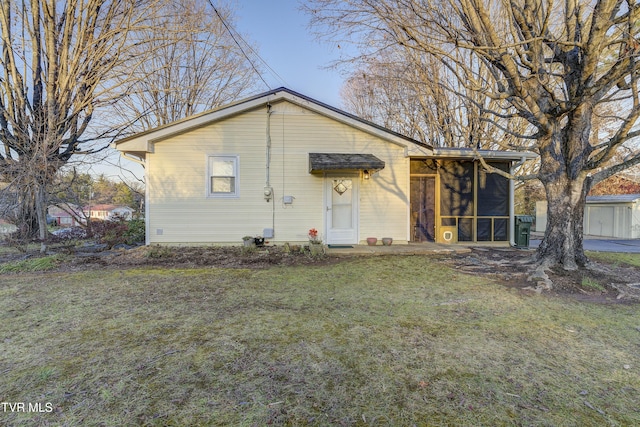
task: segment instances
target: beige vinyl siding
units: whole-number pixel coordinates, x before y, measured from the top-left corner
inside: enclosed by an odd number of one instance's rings
[[[274,242],[304,242],[309,228],[316,228],[325,237],[324,177],[308,172],[308,152],[372,153],[387,163],[385,169],[360,182],[360,205],[359,236],[361,241],[370,236],[393,237],[396,243],[406,242],[408,237],[408,159],[404,155],[404,148],[287,102],[272,105],[270,181],[275,197],[270,203],[264,200],[263,191],[266,181],[266,143],[267,109],[262,108],[207,125],[154,144],[153,153],[147,154],[147,172],[149,191],[149,243],[240,243],[243,235],[262,235],[264,228],[275,228]],[[207,197],[207,155],[239,156],[239,197],[224,199]],[[292,205],[283,205],[283,196],[294,196]]]

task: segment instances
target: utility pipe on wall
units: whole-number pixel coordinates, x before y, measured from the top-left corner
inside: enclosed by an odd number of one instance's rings
[[[273,112],[269,103],[267,105],[267,112],[266,135],[266,178],[265,187],[270,188],[270,172],[271,152],[270,117]]]
[[[266,173],[265,180],[264,197],[267,202],[271,202],[272,208],[272,225],[271,229],[274,234],[275,232],[275,198],[273,189],[270,184],[270,174],[271,152],[271,122],[270,118],[273,113],[270,103],[267,103],[267,112],[266,135],[266,151],[265,155],[266,159],[265,172]]]

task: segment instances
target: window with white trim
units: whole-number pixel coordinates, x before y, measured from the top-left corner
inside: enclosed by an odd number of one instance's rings
[[[208,156],[208,197],[238,197],[239,193],[238,166],[238,156],[218,155]]]

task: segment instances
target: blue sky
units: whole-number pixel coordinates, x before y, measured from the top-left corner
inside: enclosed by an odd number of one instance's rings
[[[281,81],[268,72],[263,73],[263,77],[272,89],[283,86],[320,101],[339,108],[342,106],[339,93],[344,79],[336,69],[322,69],[340,57],[340,48],[316,41],[308,28],[309,17],[302,11],[298,0],[240,0],[237,4],[235,29],[243,35],[249,43],[253,42],[262,58],[285,82]],[[263,85],[265,91],[270,89]]]

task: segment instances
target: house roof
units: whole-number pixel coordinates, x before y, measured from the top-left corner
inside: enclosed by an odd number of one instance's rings
[[[106,204],[97,204],[95,205],[85,206],[84,209],[86,211],[90,210],[95,211],[108,211],[108,212],[112,211],[116,209],[124,209],[128,210],[133,211],[133,209],[127,206],[120,205]]]
[[[281,100],[287,101],[379,137],[393,143],[404,146],[411,146],[422,150],[422,154],[431,154],[432,146],[408,137],[311,98],[286,88],[282,87],[231,104],[133,135],[115,142],[112,146],[120,151],[144,158],[147,153],[153,151],[153,143],[166,139],[178,134],[251,110],[262,107]]]
[[[52,205],[48,206],[48,211],[50,215],[60,216],[61,217],[72,216],[71,211],[76,215],[82,212],[82,209],[78,206],[74,204],[70,203],[60,203],[62,204]]]
[[[640,194],[625,194],[623,195],[609,195],[591,196],[587,196],[586,201],[588,203],[633,203],[640,200]]]
[[[364,154],[354,153],[350,154],[334,153],[309,153],[309,172],[315,172],[337,170],[369,170],[374,171],[383,169],[386,163],[372,154]]]
[[[138,133],[115,142],[112,146],[123,153],[134,155],[144,160],[146,153],[152,152],[154,143],[211,123],[283,100],[287,101],[391,142],[409,148],[408,155],[418,157],[423,156],[443,158],[470,159],[481,157],[488,159],[507,160],[533,159],[537,157],[534,153],[497,150],[476,150],[468,148],[447,148],[443,147],[435,148],[431,145],[406,136],[314,99],[284,87],[280,87],[221,107]]]

